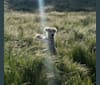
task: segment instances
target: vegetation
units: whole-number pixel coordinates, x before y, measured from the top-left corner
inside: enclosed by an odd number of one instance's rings
[[[61,12],[57,11],[52,11],[46,12],[47,17],[46,22],[46,26],[56,27],[58,31],[57,32],[55,41],[57,50],[57,55],[55,56],[51,56],[46,52],[43,51],[45,47],[44,44],[34,39],[35,34],[38,33],[42,33],[40,19],[39,13],[35,12],[26,12],[22,10],[21,11],[11,10],[6,9],[5,11],[4,18],[4,39],[5,43],[4,52],[5,57],[4,58],[4,84],[7,85],[57,85],[96,85],[96,12],[94,11],[87,12],[81,11],[77,12],[73,11],[66,11],[66,10]],[[56,84],[50,84],[50,82],[54,82],[52,80],[48,79],[47,73],[48,75],[49,71],[53,71],[56,76],[55,78],[56,82]],[[51,61],[48,61],[49,57],[51,57]],[[9,5],[6,2],[6,6],[5,8]],[[22,1],[24,0],[19,0]],[[61,0],[56,0],[59,1]],[[54,3],[49,3],[52,4]]]
[[[95,11],[96,9],[96,0],[76,0],[78,1],[72,0],[44,0],[45,4],[46,11],[61,11],[59,12],[64,11],[82,11],[80,10],[87,11]],[[11,9],[15,10],[22,11],[34,12],[38,10],[38,0],[4,0],[5,2],[5,8]]]

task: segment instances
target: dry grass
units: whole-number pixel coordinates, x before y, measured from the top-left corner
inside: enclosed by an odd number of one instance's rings
[[[62,85],[95,85],[95,68],[96,62],[95,64],[96,59],[96,55],[94,51],[93,50],[95,46],[96,42],[96,13],[94,12],[49,12],[45,14],[47,15],[47,21],[46,25],[55,27],[59,30],[58,31],[56,35],[56,45],[58,53],[59,58],[58,60],[59,62],[55,64],[58,69],[59,70],[63,72],[63,75],[58,76],[61,79]],[[33,85],[47,85],[47,83],[44,77],[45,73],[43,65],[44,53],[42,52],[43,48],[43,44],[37,41],[33,38],[36,33],[41,33],[42,31],[40,30],[41,26],[39,14],[37,13],[28,13],[12,11],[10,12],[5,12],[4,17],[4,22],[5,30],[4,34],[5,40],[5,61],[4,65],[5,69],[4,68],[5,74],[5,85],[21,85],[25,83],[29,82]],[[80,58],[82,57],[79,61],[75,58]],[[70,76],[66,76],[67,73]],[[75,74],[70,74],[70,73],[74,73]],[[86,60],[82,60],[82,59],[84,59]],[[69,78],[69,80],[66,79]]]

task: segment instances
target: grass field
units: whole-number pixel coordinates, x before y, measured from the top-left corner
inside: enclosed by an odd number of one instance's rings
[[[87,12],[82,11],[78,12],[50,12],[46,13],[47,17],[47,26],[52,26],[57,28],[56,41],[57,54],[56,57],[60,57],[58,59],[54,61],[55,67],[57,69],[58,73],[59,74],[57,78],[61,83],[61,85],[96,85],[96,53],[95,49],[96,43],[96,12]],[[41,33],[40,27],[41,27],[39,14],[37,13],[28,13],[13,11],[9,11],[11,12],[5,12],[4,17],[4,39],[5,43],[4,52],[5,57],[4,58],[4,84],[7,85],[49,85],[47,79],[46,81],[45,72],[45,67],[43,62],[44,60],[44,56],[47,55],[41,51],[43,51],[43,47],[42,43],[39,42],[34,39],[35,34],[37,33]]]

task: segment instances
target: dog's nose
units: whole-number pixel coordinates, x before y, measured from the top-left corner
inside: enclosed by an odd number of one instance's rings
[[[51,34],[52,38],[54,35],[55,34]]]

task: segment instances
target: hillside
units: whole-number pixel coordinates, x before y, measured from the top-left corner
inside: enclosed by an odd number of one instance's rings
[[[44,0],[45,4],[45,7],[48,12],[48,10],[51,11],[83,11],[81,10],[86,11],[95,11],[96,7],[96,0],[76,0],[78,1],[72,0]],[[29,11],[30,12],[39,10],[38,9],[38,0],[4,0],[5,4],[4,2],[5,8],[14,10],[23,11]]]
[[[95,0],[76,0],[78,1],[72,0],[45,0],[46,18],[46,26],[55,27],[57,28],[57,32],[55,38],[55,44],[57,52],[57,55],[53,56],[50,55],[48,51],[44,51],[45,47],[43,43],[35,39],[34,36],[38,33],[42,33],[41,27],[40,16],[39,12],[37,12],[38,10],[38,4],[37,0],[4,0],[5,4],[4,23],[4,39],[5,43],[4,50],[4,85],[96,85],[96,17],[95,4]]]

